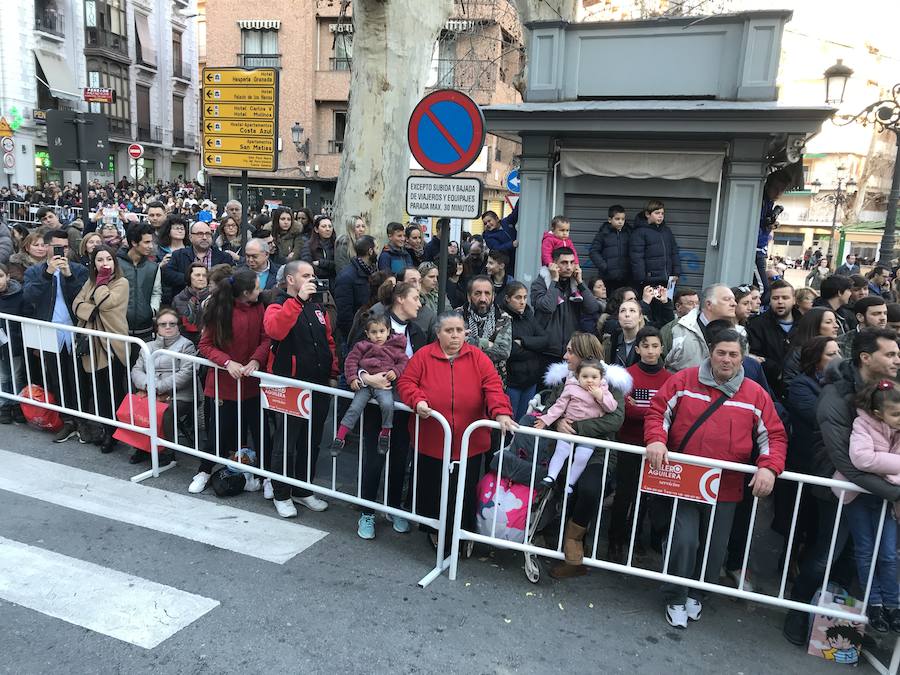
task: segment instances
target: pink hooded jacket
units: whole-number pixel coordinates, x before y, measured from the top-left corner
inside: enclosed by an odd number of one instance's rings
[[[568,247],[573,250],[576,264],[580,264],[576,248],[571,239],[562,239],[557,236],[551,231],[546,231],[543,236],[541,248],[541,264],[545,266],[552,262],[552,253],[554,249],[561,247]]]
[[[894,430],[884,422],[859,409],[858,415],[853,424],[849,445],[849,455],[854,466],[862,471],[880,475],[891,484],[900,485],[900,431]],[[852,501],[859,493],[847,492],[844,498],[845,503]],[[834,479],[845,480],[839,472],[835,472]],[[839,496],[839,489],[834,492]]]
[[[609,390],[609,386],[605,378],[601,380],[600,388],[602,392],[602,403],[598,403],[592,394],[583,388],[574,377],[569,377],[560,396],[553,405],[542,414],[539,418],[549,426],[563,416],[567,419],[573,421],[580,421],[600,417],[606,413],[613,412],[617,406],[615,399]]]

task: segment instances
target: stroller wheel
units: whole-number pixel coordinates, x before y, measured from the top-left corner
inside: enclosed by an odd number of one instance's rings
[[[525,563],[525,573],[528,581],[534,584],[538,583],[540,579],[540,563],[539,563],[536,555],[529,553],[524,553]]]

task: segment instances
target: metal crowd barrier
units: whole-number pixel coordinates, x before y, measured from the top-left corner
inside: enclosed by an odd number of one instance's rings
[[[13,392],[0,392],[0,397],[64,414],[94,423],[146,434],[148,428],[116,420],[115,413],[121,401],[117,401],[112,364],[115,357],[111,344],[118,342],[124,345],[128,363],[122,364],[127,374],[133,354],[140,353],[147,362],[150,352],[146,344],[138,338],[49,322],[0,312],[0,328],[4,333],[6,341],[0,348],[9,359]],[[108,387],[112,417],[101,416],[97,366],[98,352],[93,339],[89,340],[90,372],[84,371],[81,357],[76,355],[74,346],[77,334],[101,339],[101,350],[107,357],[106,380],[103,385]],[[45,391],[45,401],[38,401],[20,395],[26,387],[37,386]],[[17,356],[11,329],[15,323],[21,325],[23,356]],[[159,475],[156,435],[150,435],[151,459],[154,475]],[[72,344],[65,355],[59,345],[58,333],[64,333]],[[157,423],[155,406],[149,406],[149,427],[155,429]],[[147,395],[150,400],[156,399],[155,382],[148,382]],[[64,383],[64,375],[70,366],[75,377],[72,384]],[[54,387],[61,399],[51,404],[48,399]],[[125,385],[128,394],[135,393],[129,376]],[[74,390],[74,396],[67,395],[67,390]],[[133,407],[130,418],[134,420]],[[134,476],[133,481],[142,480]]]
[[[30,228],[41,225],[37,218],[37,211],[46,206],[54,211],[62,224],[66,225],[76,219],[82,219],[82,207],[65,206],[17,201],[0,201],[0,219],[10,224],[21,223]],[[141,221],[147,221],[147,216],[143,213],[132,213]]]
[[[542,439],[569,441],[572,445],[590,445],[603,454],[604,463],[602,488],[593,527],[584,538],[591,545],[582,562],[586,566],[674,584],[787,609],[864,623],[868,622],[866,611],[876,567],[878,544],[876,544],[863,597],[861,614],[822,605],[822,597],[817,604],[790,600],[785,594],[790,563],[792,559],[802,494],[807,485],[839,490],[837,511],[831,532],[818,532],[819,537],[830,537],[829,550],[821,588],[826,588],[832,573],[838,531],[845,492],[866,493],[863,489],[853,483],[784,471],[776,480],[797,484],[786,547],[787,551],[776,594],[744,589],[759,499],[753,496],[747,541],[744,548],[740,577],[737,587],[704,581],[717,503],[711,503],[708,530],[700,542],[703,552],[700,579],[686,578],[669,573],[669,548],[680,498],[674,496],[661,570],[636,566],[634,558],[635,543],[640,536],[638,528],[642,492],[639,484],[635,500],[625,563],[617,563],[597,557],[601,526],[605,522],[603,504],[607,491],[611,453],[629,453],[641,456],[641,476],[645,469],[646,449],[638,446],[519,426],[515,433],[535,437],[529,486],[531,496],[546,472],[539,466],[538,442]],[[561,509],[563,521],[554,548],[542,547],[529,542],[521,543],[497,537],[497,509],[494,510],[490,536],[463,528],[464,499],[474,498],[458,490],[453,523],[449,579],[457,579],[461,540],[475,542],[498,548],[519,551],[551,559],[563,560],[563,530],[569,495],[563,492]],[[669,452],[668,464],[684,463],[755,475],[756,466]],[[478,420],[465,429],[462,440],[458,481],[463,486],[468,469],[468,453],[471,436],[479,428],[500,429],[499,423],[488,420]],[[876,661],[873,665],[882,672],[895,673],[900,659],[900,638],[897,639],[891,666],[886,668]],[[886,522],[887,502],[882,507],[875,540],[879,542]],[[534,503],[530,495],[525,533],[530,532]],[[498,456],[498,487],[503,479],[503,452]],[[565,475],[567,485],[573,450],[571,450]],[[887,526],[897,526],[892,519],[887,518]],[[874,661],[867,649],[862,653]]]

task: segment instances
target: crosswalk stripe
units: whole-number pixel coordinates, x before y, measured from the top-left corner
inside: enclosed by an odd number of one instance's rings
[[[148,649],[153,648],[219,605],[218,601],[64,555],[0,537],[0,598],[16,604],[91,630]]]
[[[327,532],[228,506],[154,488],[60,464],[0,450],[0,489],[113,520],[140,526],[279,564],[283,564],[326,536]]]

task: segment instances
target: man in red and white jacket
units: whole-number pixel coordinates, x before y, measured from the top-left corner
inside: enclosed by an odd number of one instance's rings
[[[754,450],[758,451],[757,472],[749,484],[755,497],[764,497],[771,493],[777,475],[783,471],[786,453],[786,434],[769,395],[756,383],[744,377],[742,362],[743,356],[739,334],[733,330],[723,330],[713,337],[710,343],[710,356],[698,367],[682,370],[667,381],[652,400],[645,418],[644,439],[647,445],[647,458],[652,468],[658,469],[668,462],[668,450],[678,451],[688,433],[703,413],[721,397],[727,398],[689,437],[681,453],[740,463],[750,463]],[[703,555],[698,555],[698,549],[707,536],[711,506],[679,499],[671,542],[668,572],[681,577],[699,579]],[[738,472],[722,471],[705,576],[706,582],[717,583],[725,556],[735,508],[743,494],[743,476]],[[666,620],[674,627],[686,628],[688,619],[699,620],[702,608],[699,591],[675,584],[665,584]]]

